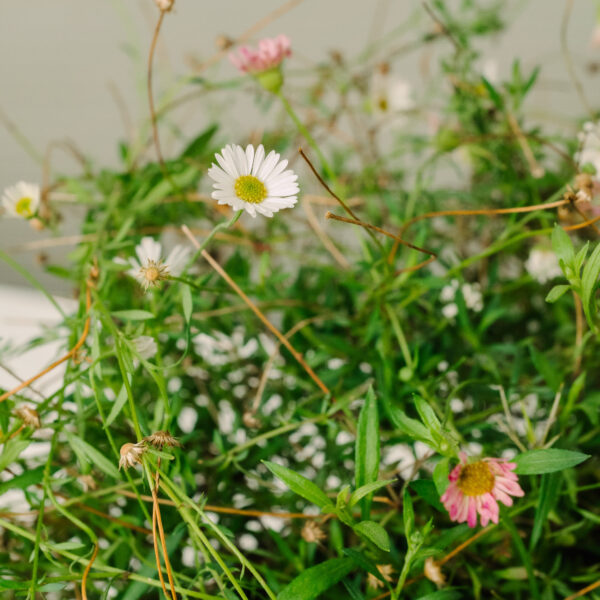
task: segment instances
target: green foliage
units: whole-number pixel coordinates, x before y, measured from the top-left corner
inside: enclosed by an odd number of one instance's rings
[[[120,166],[104,169],[86,158],[81,175],[53,175],[46,191],[40,246],[77,241],[65,258],[51,254],[43,268],[69,295],[76,289],[77,307],[64,309],[37,278],[3,250],[0,259],[39,291],[62,321],[24,345],[0,342],[0,367],[26,351],[52,348],[48,364],[76,347],[56,370],[0,402],[1,598],[73,597],[99,539],[98,551],[87,580],[88,598],[158,599],[163,596],[152,540],[156,478],[165,542],[179,598],[211,600],[370,600],[386,592],[392,599],[451,600],[455,598],[565,598],[597,580],[599,570],[597,493],[600,429],[598,280],[600,273],[600,245],[592,228],[564,229],[596,208],[572,199],[558,212],[538,208],[579,190],[576,175],[589,168],[575,163],[577,121],[564,132],[534,115],[540,69],[513,55],[503,78],[482,73],[482,51],[504,26],[507,2],[434,1],[414,4],[411,18],[359,52],[321,57],[315,69],[281,65],[281,97],[265,92],[254,79],[213,71],[177,79],[168,90],[164,76],[154,79],[164,164],[154,163],[148,122],[141,123],[136,139],[119,144]],[[213,201],[207,171],[222,145],[252,141],[280,153],[299,176],[299,205],[268,218],[235,213]],[[467,544],[476,531],[452,520],[441,500],[463,450],[473,462],[484,456],[514,460],[524,496],[501,508],[498,522]],[[152,282],[147,292],[131,274],[129,262],[146,236],[162,242],[163,261],[176,241],[190,248],[186,269]],[[377,87],[382,80],[391,86],[415,50],[429,57],[426,81],[415,85],[413,108],[394,112]],[[210,123],[199,132],[180,122],[175,106],[192,101]],[[295,157],[299,144],[329,186],[355,214],[351,217]],[[185,224],[238,288],[232,287],[180,233]],[[448,585],[441,590],[423,574],[428,558],[440,564]],[[236,109],[256,100],[261,119],[240,125]],[[536,273],[535,250],[558,262],[564,279],[551,268]],[[146,436],[169,431],[178,442],[153,446]],[[21,410],[34,406],[42,422],[39,431]],[[80,236],[68,237],[63,226],[80,218]],[[132,463],[118,468],[124,444]],[[351,222],[326,219],[327,210]]]

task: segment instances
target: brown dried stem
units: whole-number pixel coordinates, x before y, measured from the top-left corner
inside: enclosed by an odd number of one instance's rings
[[[87,579],[92,566],[97,556],[98,551],[99,547],[97,543],[95,544],[94,550],[90,559],[84,571],[82,578],[82,599],[87,600],[87,591],[86,589]]]

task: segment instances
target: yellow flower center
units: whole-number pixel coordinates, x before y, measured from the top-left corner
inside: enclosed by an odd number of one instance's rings
[[[148,260],[146,265],[140,268],[140,272],[144,280],[143,285],[147,288],[151,286],[154,287],[158,286],[159,282],[168,278],[169,274],[167,265],[163,265],[162,261],[156,262],[152,260]]]
[[[459,489],[467,496],[478,496],[492,491],[495,480],[494,476],[486,462],[482,461],[464,466],[462,469],[457,482]]]
[[[237,197],[248,203],[259,204],[265,200],[267,196],[267,191],[265,185],[259,179],[252,175],[244,175],[237,178],[234,185],[235,192]]]
[[[33,215],[33,212],[31,208],[32,198],[28,197],[22,197],[16,202],[15,206],[15,210],[20,216],[25,217],[29,217]]]
[[[378,100],[378,107],[381,111],[386,112],[388,109],[388,102],[386,98],[384,97],[383,97]]]

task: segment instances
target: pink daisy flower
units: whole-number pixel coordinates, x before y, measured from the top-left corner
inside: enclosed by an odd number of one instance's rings
[[[231,61],[241,72],[253,74],[258,74],[275,68],[279,66],[283,59],[291,54],[291,42],[287,36],[282,34],[274,38],[267,38],[260,40],[257,50],[245,46],[240,48],[237,55],[232,52],[229,56]]]
[[[450,514],[451,520],[461,523],[466,521],[470,527],[476,527],[479,513],[481,520],[481,525],[486,526],[489,522],[498,523],[499,513],[498,500],[507,506],[513,505],[511,496],[520,497],[524,496],[524,492],[518,483],[518,478],[514,471],[516,464],[495,458],[486,458],[468,465],[466,453],[460,453],[460,462],[451,472],[448,477],[450,484],[440,499]]]

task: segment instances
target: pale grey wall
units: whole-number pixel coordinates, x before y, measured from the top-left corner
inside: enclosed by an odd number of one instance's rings
[[[49,142],[69,138],[98,165],[116,165],[116,141],[125,135],[120,113],[108,86],[117,87],[133,121],[138,123],[148,115],[144,91],[145,61],[157,10],[151,0],[2,0],[0,7],[0,82],[0,109],[21,129],[37,154],[43,155]],[[505,34],[486,44],[488,56],[499,61],[501,73],[506,73],[515,57],[521,57],[527,69],[538,63],[543,67],[540,84],[528,104],[531,116],[552,125],[569,122],[566,117],[584,113],[568,79],[560,51],[559,30],[565,4],[562,0],[509,1],[506,16],[513,24]],[[390,31],[421,6],[419,0],[307,0],[263,30],[264,35],[288,34],[292,38],[295,55],[289,67],[311,65],[335,47],[351,55],[361,50],[369,38],[378,8],[388,6],[383,31]],[[213,53],[215,36],[224,33],[235,36],[282,3],[271,0],[176,0],[176,10],[166,19],[158,55],[158,91],[171,84],[176,76],[189,74],[188,57],[205,58]],[[569,28],[569,43],[591,102],[597,106],[600,77],[586,75],[583,66],[593,60],[600,60],[600,50],[590,50],[589,43],[595,19],[593,2],[576,1]],[[20,179],[40,181],[41,166],[29,156],[0,123],[0,189]],[[0,219],[0,248],[7,249],[30,238],[38,239],[48,233],[33,234],[25,223]],[[208,118],[200,101],[180,111],[180,124],[188,124],[191,134]],[[236,98],[236,127],[252,130],[251,98]],[[413,54],[401,63],[402,72],[418,86],[419,54]],[[57,152],[52,165],[63,172],[78,172],[72,160]],[[232,77],[236,73],[226,60],[210,74],[220,78]],[[0,283],[23,281],[0,263]],[[15,255],[25,265],[32,266],[36,257],[33,252]]]

